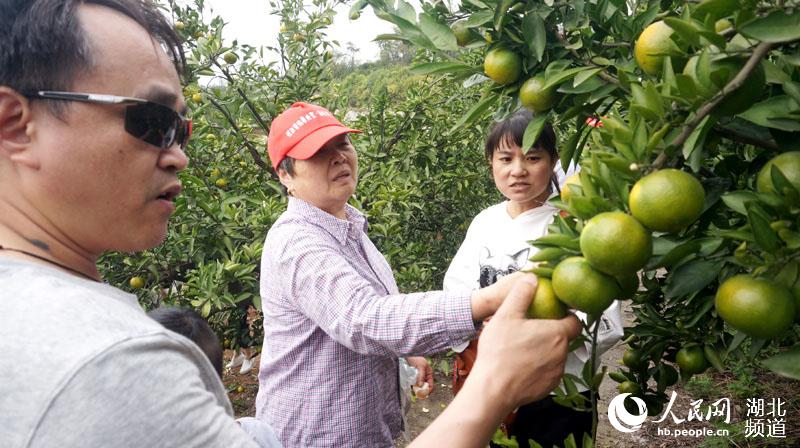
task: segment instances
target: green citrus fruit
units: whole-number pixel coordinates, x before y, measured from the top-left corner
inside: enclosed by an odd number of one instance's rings
[[[661,73],[663,65],[663,57],[675,54],[679,51],[677,45],[672,41],[671,37],[673,30],[664,21],[657,21],[647,26],[636,41],[634,51],[634,58],[641,69],[648,74],[656,76]]]
[[[229,64],[231,64],[235,63],[238,59],[238,55],[234,52],[228,52],[223,55],[223,57],[224,61]]]
[[[227,179],[223,178],[222,178],[215,180],[215,185],[220,188],[224,188],[228,186],[228,182]]]
[[[641,390],[640,386],[636,383],[632,381],[624,381],[618,385],[618,391],[621,393],[629,393],[633,395],[640,394]]]
[[[682,372],[689,374],[698,374],[704,372],[709,366],[701,347],[697,346],[692,346],[694,347],[682,348],[676,353],[676,361]]]
[[[757,178],[757,187],[760,192],[776,193],[772,182],[771,171],[772,166],[776,166],[796,189],[800,190],[800,151],[792,151],[783,153],[769,160],[760,171]]]
[[[533,319],[560,319],[567,315],[567,306],[558,299],[553,290],[551,281],[546,278],[539,278],[536,292],[527,313],[527,317]]]
[[[632,299],[635,295],[638,290],[639,286],[639,276],[635,273],[619,276],[615,276],[618,284],[622,292],[619,299],[625,300]]]
[[[795,299],[787,288],[774,282],[761,278],[757,278],[746,275],[738,275],[728,279],[720,285],[715,298],[716,311],[721,318],[731,326],[751,336],[759,338],[772,338],[782,334],[791,327],[795,314]]]
[[[466,20],[460,20],[455,22],[450,26],[456,38],[457,44],[462,47],[465,46],[474,40],[475,40],[475,35],[471,29],[466,25]]]
[[[525,81],[522,85],[519,92],[519,99],[523,106],[536,113],[544,112],[550,109],[555,103],[557,98],[554,86],[544,89],[545,83],[543,76],[536,76]]]
[[[145,286],[145,281],[142,277],[138,276],[137,276],[130,278],[129,283],[130,287],[134,289],[139,289]]]
[[[689,59],[682,72],[693,80],[699,94],[704,99],[709,99],[715,95],[738,74],[746,62],[744,58],[729,58],[710,61],[707,66],[699,66],[700,59],[697,55]],[[763,95],[766,83],[766,78],[764,66],[759,64],[746,80],[743,85],[728,95],[715,107],[714,112],[726,115],[734,115],[747,109],[751,106]]]
[[[192,101],[198,104],[202,102],[203,98],[202,94],[200,93],[196,93],[192,95]]]
[[[484,70],[487,76],[498,84],[503,85],[509,84],[518,80],[522,72],[522,62],[520,57],[512,51],[502,48],[495,48],[487,53],[484,62]]]
[[[175,25],[176,30],[181,31],[185,30],[185,26],[184,22],[180,21],[177,21],[176,20]]]
[[[623,355],[622,361],[624,365],[628,367],[633,370],[638,370],[647,364],[643,361],[641,353],[635,349],[628,349]]]
[[[552,280],[552,285],[557,297],[571,307],[595,316],[601,314],[621,294],[621,290],[614,278],[594,269],[584,257],[569,257],[558,264],[553,271]]]
[[[237,393],[241,393],[245,392],[245,388],[241,385],[237,387],[236,390]]]
[[[573,193],[569,187],[571,185],[581,186],[581,182],[579,173],[575,173],[566,178],[564,185],[561,190],[560,196],[563,203],[568,204],[571,198]]]
[[[599,271],[616,276],[628,275],[641,269],[652,254],[652,239],[650,233],[635,219],[625,213],[616,211],[601,213],[588,220],[583,229],[580,236],[580,248],[585,258]]]
[[[629,197],[629,206],[632,214],[637,220],[650,229],[665,232],[678,232],[692,223],[700,216],[703,210],[705,198],[704,189],[698,180],[690,174],[676,169],[662,169],[648,175],[637,181],[631,190]]]

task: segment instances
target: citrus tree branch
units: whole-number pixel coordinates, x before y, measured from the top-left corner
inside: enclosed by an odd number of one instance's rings
[[[692,120],[684,126],[683,130],[667,148],[677,148],[683,145],[695,129],[712,111],[724,98],[743,85],[746,80],[773,46],[773,43],[763,42],[755,47],[753,52],[737,75],[714,96],[700,107]],[[668,151],[666,150],[659,154],[652,166],[653,170],[657,170],[663,167],[668,158]]]
[[[627,93],[629,91],[623,86],[622,86],[619,80],[605,71],[606,66],[598,65],[591,61],[584,58],[575,50],[571,48],[568,48],[569,44],[566,40],[565,36],[557,32],[556,34],[559,40],[564,46],[573,56],[577,60],[584,64],[598,67],[605,69],[597,74],[599,77],[612,84],[616,85]]]
[[[724,137],[740,142],[756,146],[773,151],[779,149],[777,143],[773,140],[762,140],[724,126],[718,124],[714,126],[714,130]]]
[[[246,104],[252,115],[264,132],[269,133],[269,126],[264,121],[254,106],[245,93],[237,84],[228,70],[224,67],[213,57],[212,62],[221,72],[228,81],[230,85],[234,87],[239,95]]]
[[[270,170],[267,165],[261,157],[258,151],[244,134],[226,108],[219,103],[212,97],[208,95],[208,99],[215,108],[220,111],[239,136],[241,136],[244,144],[248,149],[255,162],[261,168],[269,171],[271,176],[275,178],[275,173]]]

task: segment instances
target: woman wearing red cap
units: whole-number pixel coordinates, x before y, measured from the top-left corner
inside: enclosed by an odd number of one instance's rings
[[[285,446],[324,447],[359,446],[392,446],[403,426],[398,385],[398,358],[413,355],[421,356],[441,352],[476,335],[476,323],[495,312],[514,283],[531,275],[520,273],[506,277],[490,287],[464,293],[429,292],[400,295],[389,265],[368,237],[366,217],[347,203],[356,188],[358,176],[358,158],[348,134],[361,132],[342,125],[326,108],[298,102],[273,120],[268,141],[268,154],[289,197],[287,210],[270,229],[264,245],[260,281],[265,327],[257,401],[257,416],[272,425]],[[426,362],[413,359],[409,361],[422,369],[421,376],[432,384],[432,372]]]

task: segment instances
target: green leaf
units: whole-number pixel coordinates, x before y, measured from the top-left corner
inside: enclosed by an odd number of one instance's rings
[[[579,239],[571,236],[559,233],[551,233],[530,242],[537,246],[543,245],[544,246],[554,246],[561,247],[572,250],[580,250]]]
[[[477,27],[485,24],[492,21],[494,16],[493,11],[486,10],[482,10],[473,13],[464,23],[466,27],[471,28]]]
[[[783,82],[783,89],[785,93],[793,99],[796,103],[799,108],[800,106],[800,83],[788,80]],[[782,74],[786,72],[781,71]]]
[[[695,128],[687,139],[683,146],[682,151],[684,158],[688,160],[691,167],[694,172],[698,172],[700,168],[700,164],[703,160],[704,150],[704,144],[706,136],[709,131],[713,126],[714,122],[710,120],[711,116],[710,115],[705,117],[701,123]]]
[[[706,0],[701,3],[698,6],[695,10],[696,15],[701,18],[707,15],[711,15],[713,19],[727,16],[737,11],[741,7],[740,0]]]
[[[739,115],[739,117],[762,126],[788,131],[800,131],[800,121],[782,120],[775,120],[784,116],[787,111],[799,110],[798,104],[789,96],[783,95],[781,96],[776,96],[765,101],[758,103]]]
[[[782,11],[774,11],[765,17],[747,23],[738,29],[741,34],[765,42],[776,43],[787,42],[800,39],[800,10],[796,10],[791,14],[786,14]]]
[[[693,22],[673,17],[667,17],[663,21],[678,34],[683,40],[696,47],[700,45],[698,29]]]
[[[747,191],[737,191],[735,192],[729,193],[722,195],[723,202],[731,209],[743,215],[747,215],[747,203],[750,202],[757,201],[758,197],[753,192]]]
[[[725,370],[724,365],[719,355],[715,349],[712,345],[705,345],[703,348],[705,357],[709,362],[717,371],[722,372]]]
[[[502,31],[503,25],[505,21],[507,11],[516,0],[499,0],[497,7],[494,14],[494,28],[498,33]]]
[[[538,138],[548,119],[548,114],[541,114],[534,117],[534,119],[530,122],[526,128],[523,136],[522,147],[525,148],[529,148],[526,151],[533,148],[534,144]]]
[[[795,345],[787,351],[780,353],[762,361],[762,365],[768,369],[780,375],[797,380],[800,380],[800,345]]]
[[[656,259],[646,266],[646,270],[656,269],[661,267],[665,267],[667,268],[693,254],[696,254],[700,249],[700,243],[694,240],[692,240],[676,246],[670,250],[666,254],[661,257]]]
[[[576,75],[573,81],[573,87],[578,87],[586,81],[591,78],[598,73],[604,70],[603,68],[594,68],[581,72]]]
[[[763,249],[767,251],[775,251],[778,247],[780,243],[779,238],[775,231],[771,228],[768,216],[757,204],[751,203],[748,209],[748,220],[751,226],[757,244]]]
[[[359,13],[367,6],[368,2],[368,0],[356,0],[358,1],[354,2],[349,11],[349,15],[351,15],[355,13]]]
[[[549,89],[574,76],[583,71],[590,69],[589,67],[578,67],[569,69],[559,70],[556,68],[550,68],[557,63],[552,63],[546,68],[545,81],[545,85],[541,88],[545,89]]]
[[[462,116],[448,132],[451,133],[463,126],[473,122],[489,109],[500,97],[494,93],[489,93],[488,95],[472,107],[467,113]]]
[[[420,24],[422,31],[438,49],[445,51],[457,51],[458,47],[455,36],[450,27],[438,22],[432,17],[425,13],[420,13]]]
[[[413,6],[409,3],[403,0],[398,0],[397,5],[396,14],[400,17],[413,24],[416,20],[416,12]]]
[[[529,52],[535,56],[537,61],[541,63],[546,46],[546,35],[545,24],[540,15],[534,12],[529,12],[523,19],[522,28],[523,36],[528,44]]]
[[[721,267],[721,263],[704,260],[697,260],[681,266],[673,271],[665,292],[665,297],[669,299],[686,295],[702,290],[716,279],[719,273]]]
[[[685,323],[686,328],[690,328],[695,326],[702,317],[706,315],[715,304],[714,296],[708,296],[703,299],[704,301],[702,305],[691,319]]]

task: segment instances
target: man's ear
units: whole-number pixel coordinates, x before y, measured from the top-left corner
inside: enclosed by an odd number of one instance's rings
[[[36,166],[37,162],[33,158],[30,149],[31,138],[29,132],[33,130],[32,115],[29,101],[23,96],[14,90],[4,86],[0,86],[0,156],[6,157],[13,162]]]

